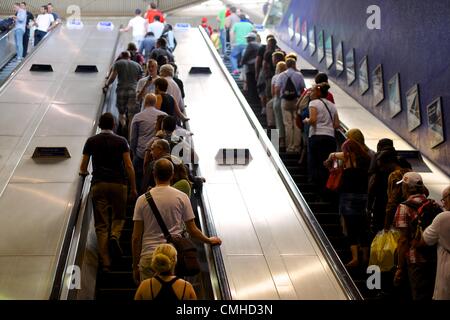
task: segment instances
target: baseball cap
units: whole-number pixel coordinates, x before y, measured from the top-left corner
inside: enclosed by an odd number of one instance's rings
[[[421,175],[415,172],[408,172],[404,174],[402,180],[396,183],[398,184],[405,183],[411,186],[423,185],[423,181]]]

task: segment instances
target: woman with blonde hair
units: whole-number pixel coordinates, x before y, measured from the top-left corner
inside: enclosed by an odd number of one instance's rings
[[[135,300],[163,300],[167,301],[190,300],[196,300],[197,298],[194,289],[190,283],[174,275],[174,272],[177,261],[177,250],[170,244],[164,243],[166,244],[160,244],[155,250],[152,257],[151,267],[155,273],[154,277],[142,281],[135,295]]]

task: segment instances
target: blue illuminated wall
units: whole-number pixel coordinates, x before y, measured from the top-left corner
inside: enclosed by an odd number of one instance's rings
[[[301,56],[320,70],[328,73],[331,79],[392,129],[434,162],[449,175],[450,173],[450,25],[450,0],[425,1],[421,0],[293,0],[278,30],[280,37],[289,41],[291,45]],[[318,64],[317,52],[311,57],[308,49],[304,50],[288,39],[287,25],[291,13],[302,20],[307,19],[308,27],[316,25],[316,37],[321,30],[325,30],[325,39],[330,35],[334,36],[334,50],[341,40],[344,44],[344,55],[354,47],[356,66],[367,54],[368,58],[370,90],[361,96],[359,92],[358,79],[350,86],[347,85],[346,71],[337,77],[335,62],[328,71],[324,60]],[[442,106],[445,142],[431,149],[427,117],[427,105],[440,96],[442,97]],[[421,126],[410,132],[407,125],[406,93],[414,84],[419,84],[421,108]],[[388,101],[387,83],[396,73],[400,73],[402,112],[392,119],[388,113]],[[383,65],[384,77],[385,99],[380,105],[374,106],[371,73],[379,63]],[[367,8],[373,4],[381,8],[381,30],[370,30],[366,25],[368,17]]]

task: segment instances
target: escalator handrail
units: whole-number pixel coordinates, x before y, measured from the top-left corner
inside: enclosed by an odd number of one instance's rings
[[[68,264],[69,251],[73,244],[72,243],[73,236],[80,217],[81,205],[84,199],[88,196],[90,188],[85,188],[86,177],[81,175],[77,183],[77,190],[74,205],[69,217],[63,242],[60,250],[57,267],[54,276],[52,289],[49,300],[59,300],[62,292],[65,272]],[[91,135],[95,135],[97,131],[97,127],[98,121],[106,106],[107,106],[111,96],[111,87],[107,92],[103,94],[101,99],[96,117],[96,121],[93,127]],[[111,61],[114,61],[121,33],[119,32],[117,36],[112,55]],[[83,192],[83,190],[87,190],[87,192]],[[120,28],[122,28],[122,24]]]
[[[296,206],[300,209],[299,211],[310,230],[318,245],[321,249],[336,279],[345,293],[348,299],[355,300],[362,300],[363,298],[361,294],[339,258],[336,252],[321,227],[310,208],[282,161],[277,151],[269,140],[263,128],[234,80],[230,75],[216,49],[203,28],[199,28],[199,30],[225,76],[241,105],[251,125],[266,149],[267,154],[278,171],[279,175]],[[341,131],[345,131],[345,126],[341,124]]]
[[[2,92],[6,86],[10,83],[16,74],[25,67],[25,62],[31,59],[36,53],[38,48],[39,48],[49,39],[51,35],[55,33],[55,29],[56,30],[61,27],[62,23],[59,24],[58,23],[54,29],[53,29],[35,46],[33,48],[27,56],[15,67],[7,78],[2,82],[0,82],[0,92]],[[14,29],[11,29],[10,32],[14,32]]]

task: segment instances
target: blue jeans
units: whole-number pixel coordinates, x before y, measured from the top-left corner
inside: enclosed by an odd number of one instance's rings
[[[14,34],[15,38],[15,42],[16,48],[17,59],[22,59],[23,57],[23,39],[25,32],[25,30],[18,28],[20,29],[15,29]]]
[[[221,47],[221,51],[222,55],[225,55],[226,51],[226,30],[224,29],[220,29],[220,37]]]
[[[231,53],[231,57],[230,58],[232,66],[233,71],[238,70],[238,62],[247,46],[246,44],[241,44],[233,46]]]

